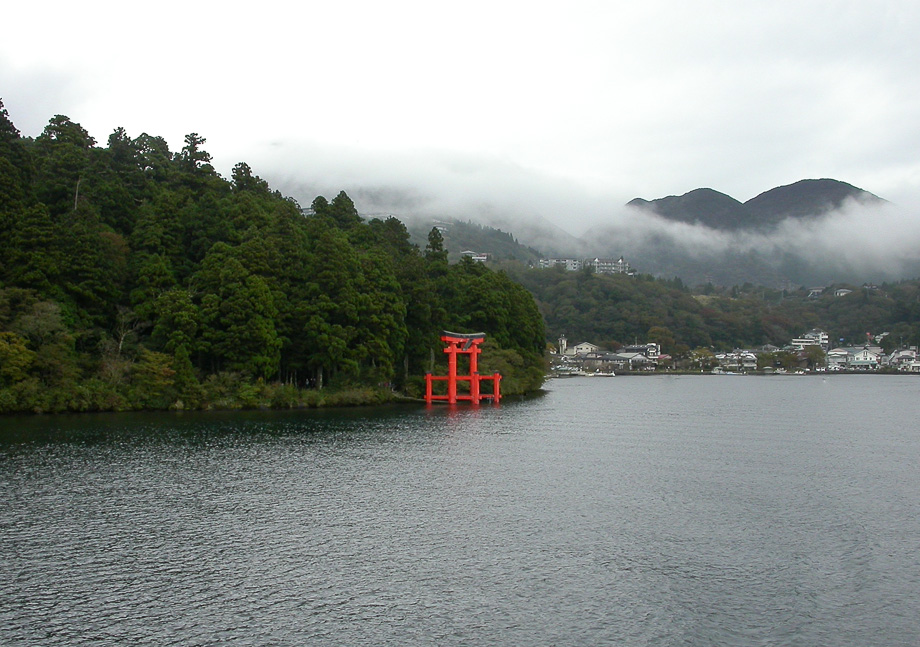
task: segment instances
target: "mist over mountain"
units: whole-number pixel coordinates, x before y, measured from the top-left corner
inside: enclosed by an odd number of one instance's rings
[[[870,192],[847,183],[830,179],[814,179],[772,188],[743,203],[730,196],[706,187],[681,195],[649,200],[639,198],[609,210],[603,220],[579,236],[576,228],[582,220],[579,211],[561,211],[553,220],[538,215],[510,214],[500,209],[474,209],[467,219],[443,217],[439,220],[464,223],[451,232],[446,246],[454,255],[467,249],[492,255],[496,260],[531,260],[535,257],[608,258],[624,257],[637,272],[667,278],[679,277],[687,284],[741,285],[748,283],[776,288],[815,287],[841,282],[854,283],[895,281],[920,277],[920,211],[917,207],[894,204]],[[437,217],[400,214],[421,247]]]
[[[920,276],[920,223],[913,213],[864,190],[834,179],[804,180],[769,190],[744,203],[710,189],[700,189],[681,196],[649,201],[633,200],[606,224],[596,227],[585,236],[594,253],[628,254],[629,262],[640,271],[666,277],[677,276],[693,284],[710,282],[723,285],[751,283],[775,287],[830,284],[837,281],[878,282]]]
[[[832,179],[805,180],[771,189],[743,203],[730,196],[705,187],[685,194],[652,200],[636,199],[612,211],[606,221],[577,236],[544,218],[490,218],[483,223],[512,233],[516,242],[539,251],[544,255],[583,258],[624,256],[636,271],[666,278],[679,277],[688,284],[742,285],[748,283],[770,287],[817,286],[841,282],[881,282],[920,277],[920,219],[916,208],[893,204],[863,189]]]
[[[800,180],[802,181],[769,190],[747,201],[744,205],[760,224],[777,224],[787,218],[803,218],[814,217],[841,208],[850,200],[869,207],[882,205],[887,201],[869,192],[840,181],[829,179]]]
[[[451,260],[456,259],[462,251],[470,250],[491,255],[495,260],[517,260],[527,262],[535,261],[548,256],[562,256],[581,257],[588,247],[584,239],[576,236],[540,217],[530,218],[501,216],[496,214],[466,220],[444,216],[437,217],[400,214],[399,218],[405,223],[410,233],[412,242],[422,248],[427,244],[427,236],[433,226],[442,227],[442,235]]]
[[[517,241],[514,235],[501,229],[467,221],[452,219],[424,219],[409,219],[406,223],[410,236],[410,241],[423,250],[428,243],[428,235],[433,227],[437,227],[442,237],[442,244],[451,262],[459,261],[464,252],[470,251],[480,254],[486,254],[492,260],[511,260],[534,265],[541,257],[541,252]]]
[[[679,196],[670,196],[649,201],[642,198],[636,198],[630,201],[627,206],[642,210],[670,220],[692,224],[701,224],[717,229],[735,229],[751,225],[751,215],[745,208],[744,204],[729,196],[709,188],[700,188]]]
[[[667,219],[692,224],[700,224],[718,230],[763,229],[774,228],[788,218],[805,219],[816,219],[827,213],[841,208],[850,201],[869,206],[882,204],[886,202],[874,194],[841,181],[830,179],[812,179],[770,189],[743,203],[729,196],[709,188],[696,189],[680,196],[670,196],[649,201],[641,198],[632,199],[627,206],[650,212]]]

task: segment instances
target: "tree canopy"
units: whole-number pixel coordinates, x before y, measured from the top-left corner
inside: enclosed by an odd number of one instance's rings
[[[399,219],[364,219],[344,190],[330,200],[318,195],[309,211],[274,190],[243,161],[235,165],[228,181],[215,172],[202,135],[190,133],[180,151],[173,153],[163,139],[144,133],[134,138],[118,127],[101,147],[79,124],[57,114],[35,140],[22,137],[0,106],[0,412],[254,405],[302,404],[305,391],[328,392],[330,387],[399,389],[417,396],[425,372],[442,359],[439,330],[485,331],[499,356],[513,355],[507,389],[532,389],[542,381],[543,321],[530,294],[507,276],[468,262],[449,266],[443,250],[423,251],[409,242],[409,233]]]

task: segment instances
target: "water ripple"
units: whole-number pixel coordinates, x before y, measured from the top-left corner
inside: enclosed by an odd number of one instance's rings
[[[137,415],[76,418],[3,419],[22,428],[0,432],[0,643],[7,645],[615,645],[914,645],[920,643],[920,566],[915,558],[920,527],[920,441],[911,430],[915,380],[793,380],[618,379],[554,381],[545,397],[491,408],[385,408],[373,412],[296,412],[166,416]],[[830,397],[839,404],[872,397],[893,415],[855,420],[840,407],[812,405]]]

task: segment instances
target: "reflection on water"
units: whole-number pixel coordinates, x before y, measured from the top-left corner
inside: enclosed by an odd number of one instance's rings
[[[0,643],[7,645],[147,644],[316,645],[438,644],[442,645],[919,644],[920,570],[916,555],[920,524],[920,445],[913,416],[920,379],[842,376],[826,379],[790,377],[768,378],[659,377],[555,380],[544,397],[480,407],[383,407],[370,410],[98,415],[0,418]]]

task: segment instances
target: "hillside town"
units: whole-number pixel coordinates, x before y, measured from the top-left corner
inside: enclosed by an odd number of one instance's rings
[[[660,370],[688,370],[726,374],[762,373],[769,374],[818,372],[887,372],[920,373],[920,353],[917,346],[898,348],[886,354],[880,343],[887,333],[875,336],[867,335],[866,344],[860,345],[831,347],[829,333],[819,329],[813,329],[794,339],[782,348],[770,345],[752,349],[735,349],[729,352],[713,352],[707,349],[696,349],[678,361],[662,352],[659,344],[652,342],[624,346],[614,351],[607,351],[588,341],[570,346],[565,335],[561,336],[555,349],[551,354],[552,370],[555,375],[597,375],[610,376],[620,373],[650,372]]]

